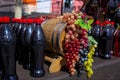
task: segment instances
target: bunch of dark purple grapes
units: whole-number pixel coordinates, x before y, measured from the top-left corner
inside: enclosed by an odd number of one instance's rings
[[[87,30],[83,29],[80,28],[80,33],[81,31],[79,42],[80,40],[80,46],[79,55],[80,59],[79,60],[76,64],[76,69],[78,73],[78,76],[80,76],[80,75],[84,70],[84,62],[87,61],[88,58],[87,57],[89,50],[88,38],[88,34]]]
[[[76,64],[76,69],[78,73],[77,76],[78,74],[78,78],[82,72],[85,71],[84,66],[84,62],[88,60],[88,57],[87,57],[89,50],[89,46],[85,47],[81,45],[81,46],[84,48],[80,49],[79,54],[80,58],[78,62]]]

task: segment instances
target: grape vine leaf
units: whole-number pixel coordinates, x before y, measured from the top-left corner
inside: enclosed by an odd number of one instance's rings
[[[91,19],[87,21],[87,30],[90,30],[92,28],[91,24],[95,21],[92,19]]]
[[[92,36],[88,36],[88,38],[92,44],[93,44],[97,45],[98,43]]]
[[[75,24],[79,25],[82,29],[86,29],[88,31],[90,28],[91,30],[91,24],[95,21],[92,19],[88,20],[87,22],[85,21],[81,18],[77,20],[76,19]]]

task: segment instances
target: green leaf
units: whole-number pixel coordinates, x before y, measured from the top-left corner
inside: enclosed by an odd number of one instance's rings
[[[84,29],[89,30],[87,29],[88,27],[88,26],[85,22],[84,25]]]
[[[87,23],[85,23],[83,19],[79,18],[81,19],[76,20],[75,24],[79,25],[80,27],[87,30],[87,31],[91,28],[91,24],[92,24],[94,20],[92,19],[87,21]]]
[[[90,19],[89,21],[88,19],[88,24],[91,25],[94,21],[94,19]]]
[[[90,20],[88,20],[87,23],[87,30],[90,30],[91,28],[91,24],[92,24],[94,20],[92,19]]]
[[[87,27],[88,31],[89,30],[91,29],[91,25],[88,24]]]
[[[76,20],[75,23],[76,24],[78,25],[79,24],[79,20]]]
[[[88,38],[92,43],[97,45],[98,43],[92,36],[88,36]]]
[[[83,26],[83,20],[81,18],[77,20],[76,19],[75,24],[76,24],[80,26],[80,27]]]

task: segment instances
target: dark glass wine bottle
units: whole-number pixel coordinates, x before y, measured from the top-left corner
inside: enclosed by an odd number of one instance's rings
[[[113,39],[113,34],[110,22],[108,21],[106,21],[106,25],[105,26],[101,32],[101,36],[100,45],[101,43],[100,49],[101,53],[100,51],[100,56],[105,59],[110,59],[111,57],[112,46],[111,46],[113,42],[112,43]]]
[[[31,75],[34,77],[40,77],[44,76],[45,72],[44,69],[44,65],[43,67],[44,63],[44,47],[45,39],[43,31],[41,27],[41,23],[40,25],[41,20],[40,19],[36,19],[36,26],[32,34],[31,39],[31,51],[33,58],[32,57],[33,61],[32,59],[33,63],[32,62],[33,65],[31,71]]]
[[[31,55],[30,46],[30,41],[31,35],[33,31],[33,25],[32,27],[33,20],[31,19],[27,19],[27,24],[26,25],[27,27],[24,33],[24,57],[23,68],[29,70],[30,70],[31,64],[30,65],[31,60],[30,62],[31,59]]]
[[[17,19],[18,24],[19,24],[16,29],[16,60],[19,60],[20,56],[20,51],[21,53],[20,46],[21,42],[20,41],[20,34],[22,33],[20,33],[22,26],[23,28],[22,20],[21,19]]]
[[[95,51],[95,55],[93,56],[98,56],[99,54],[99,50],[100,42],[99,44],[100,38],[100,32],[101,30],[100,21],[97,20],[93,26],[91,30],[92,35],[94,38],[98,43],[98,45]]]
[[[0,60],[2,63],[1,62],[2,66],[2,75],[1,80],[18,80],[18,78],[16,72],[16,68],[15,53],[16,41],[16,37],[15,33],[14,33],[9,25],[10,20],[9,17],[4,17],[3,19],[3,23],[5,23],[1,26],[3,27],[0,27],[0,56],[1,54],[0,58],[1,56]]]
[[[27,19],[23,19],[21,20],[22,22],[22,27],[19,33],[19,42],[20,44],[19,45],[20,53],[18,61],[19,64],[23,64],[24,60],[24,56],[25,52],[24,51],[25,47],[23,46],[25,46],[24,41],[24,34],[27,27],[26,24],[27,26],[26,22],[27,24]]]

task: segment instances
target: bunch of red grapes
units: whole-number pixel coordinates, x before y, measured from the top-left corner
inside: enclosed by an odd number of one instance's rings
[[[78,53],[79,55],[80,43],[79,38],[79,34],[77,32],[77,28],[75,24],[75,22],[78,18],[78,14],[77,14],[73,12],[71,13],[67,13],[63,14],[62,19],[63,22],[67,23],[67,25],[65,29],[66,34],[65,35],[65,42],[64,46],[65,44],[64,52],[65,52],[66,66],[68,68],[71,75],[74,75],[76,71],[75,67],[76,63],[77,62],[78,62],[80,57],[79,57]]]

